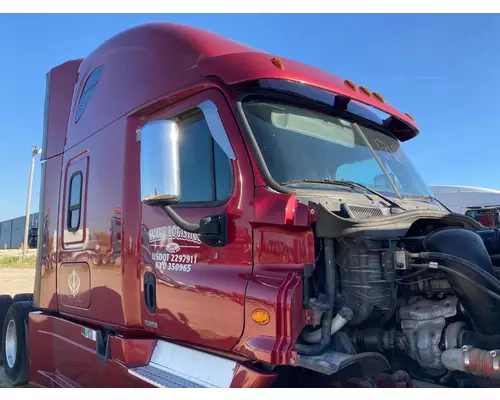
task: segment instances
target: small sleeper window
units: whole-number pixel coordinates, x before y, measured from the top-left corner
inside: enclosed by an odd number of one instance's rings
[[[82,174],[80,171],[73,174],[70,179],[69,190],[68,214],[67,219],[68,230],[71,232],[75,232],[79,229],[81,217],[81,208],[82,186]]]
[[[86,83],[82,91],[77,109],[75,116],[75,124],[79,121],[85,110],[90,100],[93,95],[99,81],[101,77],[103,69],[103,64],[94,70],[88,78]]]

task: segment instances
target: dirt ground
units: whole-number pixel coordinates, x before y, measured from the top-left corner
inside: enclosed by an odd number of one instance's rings
[[[34,286],[35,268],[0,268],[0,294],[8,294],[12,296],[19,293],[32,293]],[[0,388],[7,388],[11,387],[7,382],[2,364],[0,366]],[[16,256],[20,254],[20,250],[0,250],[0,255],[11,256]],[[28,250],[28,255],[36,254],[36,250]]]
[[[19,293],[32,293],[34,287],[35,269],[33,268],[28,269],[14,268],[0,268],[0,294],[8,294],[12,296]]]
[[[18,249],[0,249],[0,294],[8,294],[12,296],[19,293],[32,293],[34,286],[35,268],[30,268],[21,262],[18,263],[10,261],[9,263],[2,265],[2,261],[6,260],[10,257],[21,257],[22,251]],[[28,249],[26,256],[31,260],[36,254],[36,249]]]

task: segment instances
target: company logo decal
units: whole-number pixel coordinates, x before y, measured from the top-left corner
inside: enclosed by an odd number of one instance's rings
[[[174,242],[167,243],[165,250],[170,253],[176,253],[180,250],[180,246],[178,243]]]
[[[72,297],[77,297],[78,295],[79,290],[80,286],[80,278],[79,276],[74,269],[73,269],[72,273],[68,276],[68,283],[70,291],[70,293]]]
[[[159,272],[164,274],[168,271],[182,272],[189,273],[194,265],[198,262],[198,251],[200,250],[202,242],[197,234],[187,232],[175,225],[161,227],[155,228],[148,231],[149,244],[156,249],[151,254],[155,269]],[[185,242],[181,245],[176,241]]]
[[[177,240],[177,239],[186,241],[198,244],[202,243],[200,239],[198,234],[194,233],[190,233],[183,230],[176,225],[172,225],[163,227],[155,228],[148,231],[149,238],[149,242],[152,243],[164,240]]]

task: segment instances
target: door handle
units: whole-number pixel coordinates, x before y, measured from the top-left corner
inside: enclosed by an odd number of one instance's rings
[[[156,279],[153,273],[149,272],[144,273],[144,297],[145,303],[147,308],[150,313],[154,314],[156,310]]]

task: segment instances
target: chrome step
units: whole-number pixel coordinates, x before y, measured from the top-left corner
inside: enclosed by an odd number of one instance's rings
[[[198,384],[188,380],[180,377],[161,369],[155,367],[151,365],[150,365],[129,369],[130,374],[139,378],[157,387],[164,388],[200,388],[205,387]]]

